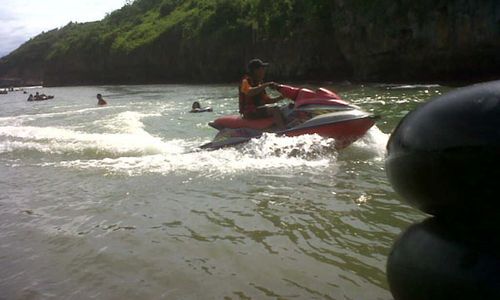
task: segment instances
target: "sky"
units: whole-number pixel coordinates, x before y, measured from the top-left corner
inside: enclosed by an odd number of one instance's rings
[[[13,51],[23,43],[42,32],[67,25],[70,21],[77,22],[83,22],[100,20],[108,13],[123,6],[127,0],[0,0],[0,58]]]

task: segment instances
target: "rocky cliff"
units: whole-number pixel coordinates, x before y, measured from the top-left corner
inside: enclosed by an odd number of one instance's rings
[[[354,78],[374,80],[424,80],[428,81],[451,80],[471,80],[499,76],[500,54],[500,1],[448,0],[347,1],[336,0],[336,8],[332,12],[332,19],[337,43],[354,71]]]
[[[42,81],[47,85],[114,83],[201,82],[236,81],[241,75],[246,61],[253,57],[260,57],[273,63],[270,76],[276,80],[383,81],[444,81],[467,80],[472,81],[500,77],[500,1],[494,0],[432,0],[332,0],[303,1],[299,0],[136,0],[98,22],[79,24],[71,23],[64,27],[37,36],[0,61],[0,77]]]

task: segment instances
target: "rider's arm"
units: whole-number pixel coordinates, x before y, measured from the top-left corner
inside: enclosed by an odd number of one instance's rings
[[[249,86],[249,87],[250,88],[246,89],[246,93],[249,97],[253,97],[260,94],[261,93],[268,87],[274,85],[274,83],[272,82],[267,82],[269,83],[264,83],[254,87]]]

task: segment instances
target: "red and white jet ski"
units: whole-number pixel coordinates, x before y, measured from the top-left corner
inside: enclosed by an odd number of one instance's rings
[[[273,118],[269,118],[253,120],[244,119],[239,115],[230,115],[221,117],[208,124],[219,131],[212,142],[201,146],[202,149],[217,149],[244,143],[253,138],[258,138],[265,132],[269,132],[287,136],[294,136],[310,134],[317,134],[323,137],[335,139],[336,149],[343,149],[362,137],[375,123],[377,117],[372,114],[361,111],[358,107],[340,99],[334,92],[323,88],[313,91],[309,89],[280,85],[277,89],[284,97],[294,101],[289,105],[283,106],[281,110],[285,120],[287,129],[279,131],[274,125]]]

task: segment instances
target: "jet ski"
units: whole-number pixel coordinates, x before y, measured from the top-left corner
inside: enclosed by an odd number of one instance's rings
[[[276,90],[286,97],[294,102],[280,108],[286,124],[286,129],[277,129],[274,124],[273,117],[253,120],[245,119],[239,115],[233,115],[223,116],[208,124],[219,131],[212,142],[202,145],[201,149],[218,149],[245,143],[252,139],[261,137],[263,133],[269,132],[290,137],[309,134],[317,134],[323,137],[335,139],[335,149],[344,149],[360,138],[374,125],[378,117],[370,113],[364,112],[358,107],[343,100],[335,93],[325,88],[320,88],[315,91],[304,88],[300,88],[284,85],[279,85]]]

